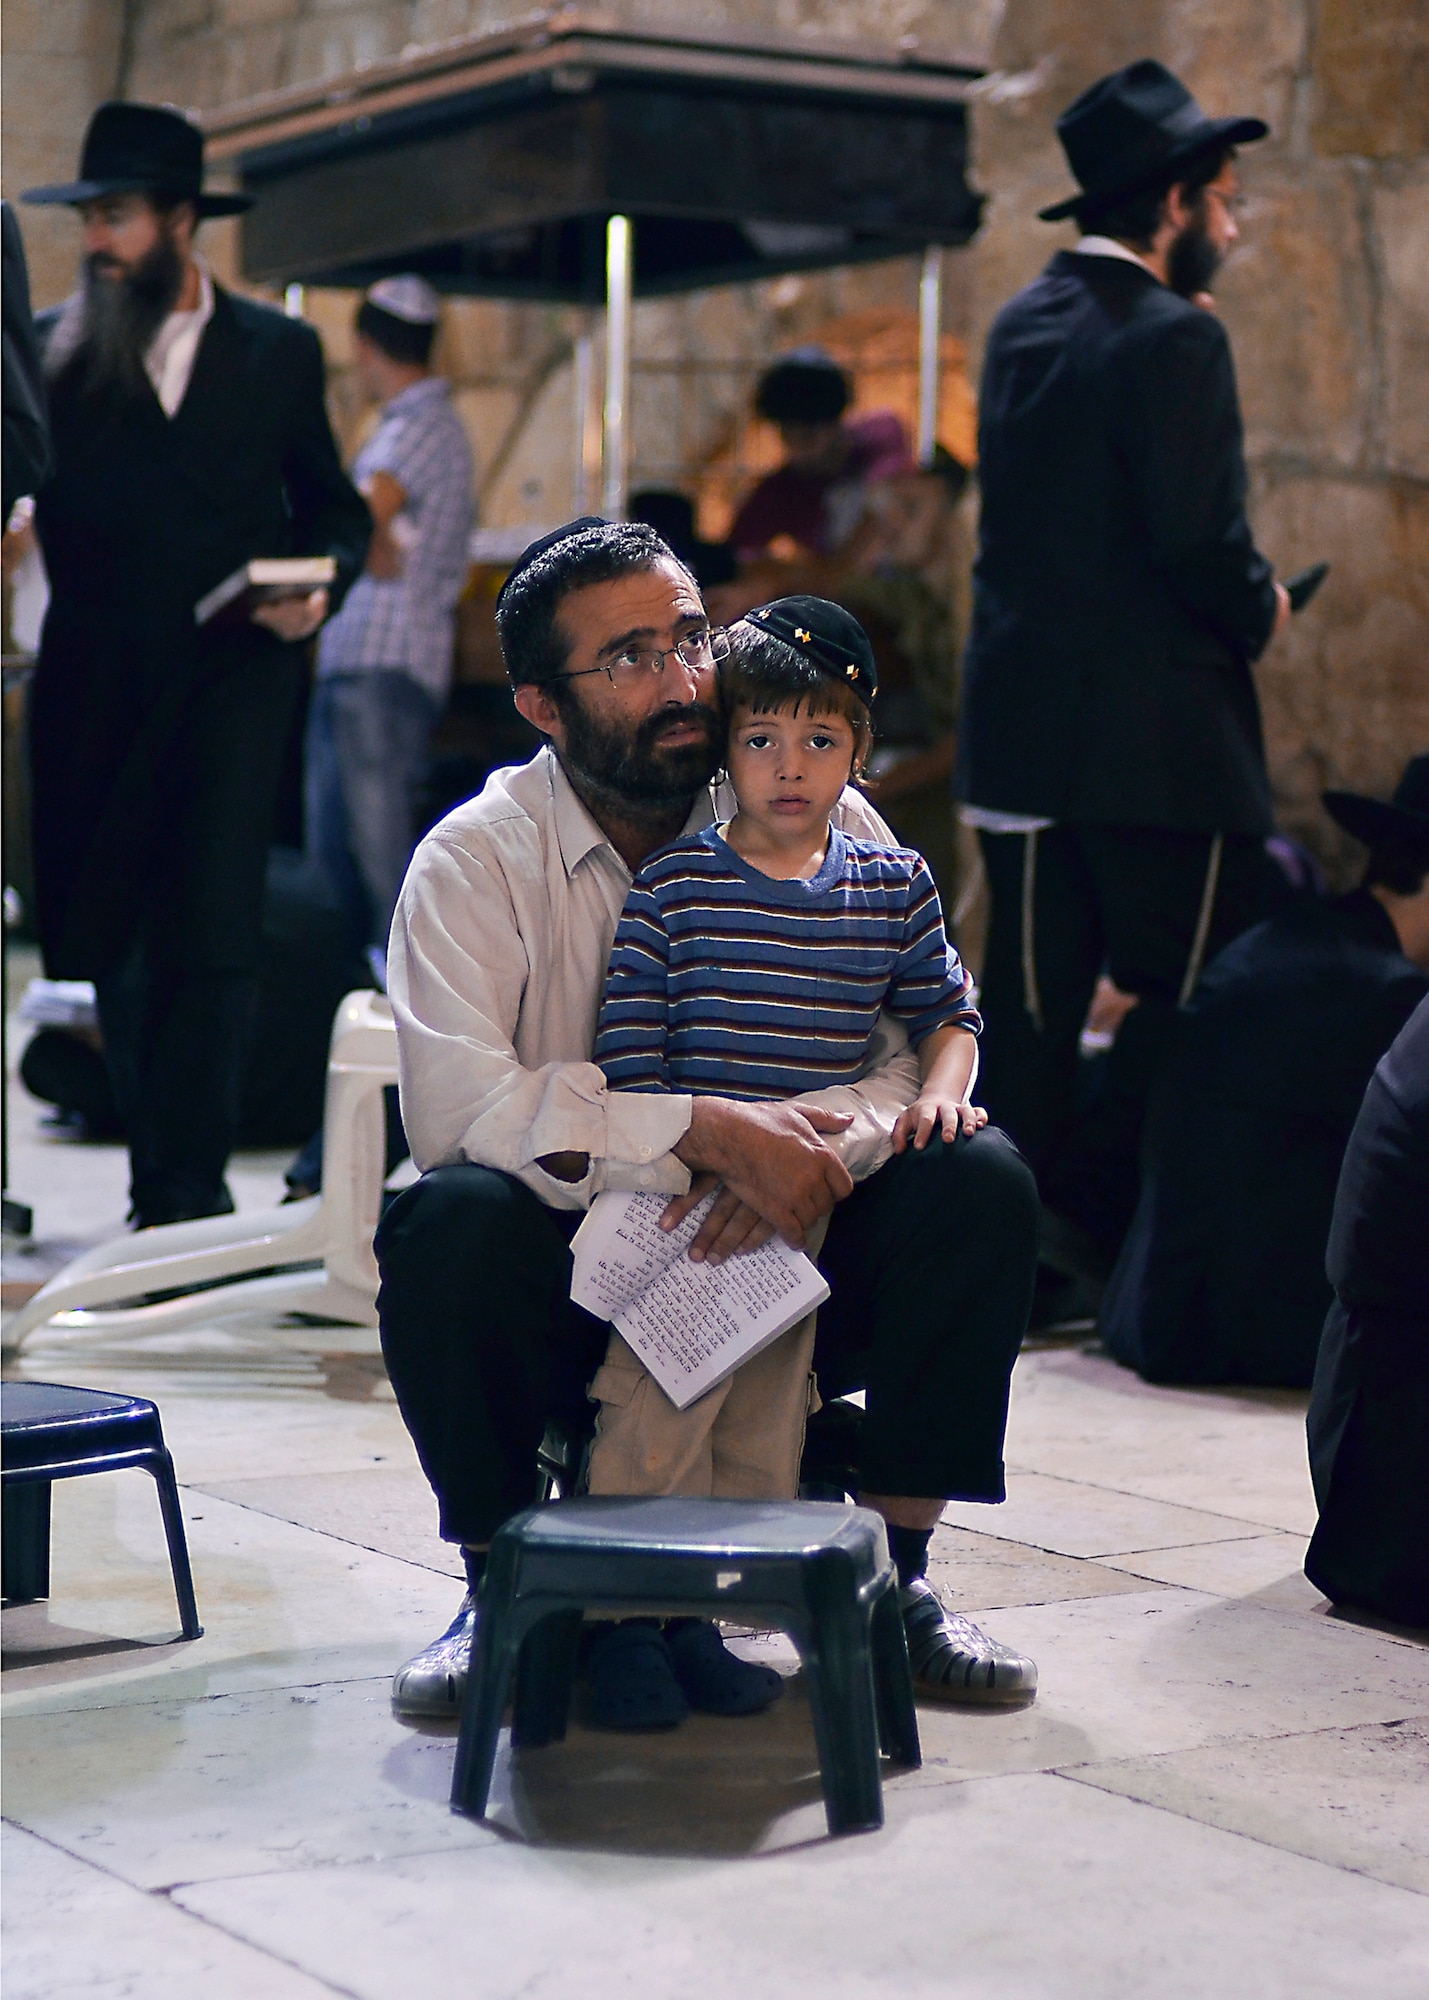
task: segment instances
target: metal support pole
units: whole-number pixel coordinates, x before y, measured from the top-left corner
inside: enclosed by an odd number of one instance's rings
[[[623,519],[628,496],[630,353],[633,261],[632,255],[633,231],[629,217],[611,216],[607,225],[606,365],[603,436],[602,512],[608,519]]]
[[[939,398],[941,313],[942,295],[942,250],[936,245],[926,247],[923,258],[919,294],[919,383],[917,456],[919,465],[927,469],[933,465]]]
[[[595,339],[589,324],[574,342],[574,450],[573,517],[582,517],[594,508],[601,483],[601,410],[595,391]]]

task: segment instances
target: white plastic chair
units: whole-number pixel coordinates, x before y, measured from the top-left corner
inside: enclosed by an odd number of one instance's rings
[[[377,992],[356,991],[343,1000],[333,1022],[325,1095],[322,1194],[273,1208],[158,1227],[114,1238],[73,1260],[12,1318],[5,1330],[5,1346],[18,1346],[41,1325],[81,1342],[162,1330],[238,1312],[304,1312],[360,1326],[375,1326],[378,1274],[372,1245],[381,1205],[386,1154],[383,1090],[397,1081],[396,1032],[389,1002]]]

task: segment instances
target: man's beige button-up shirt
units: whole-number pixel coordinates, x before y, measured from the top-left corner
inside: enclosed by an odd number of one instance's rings
[[[583,1209],[603,1188],[678,1193],[689,1187],[689,1173],[672,1152],[691,1122],[691,1097],[610,1091],[590,1056],[614,932],[630,885],[631,873],[579,800],[549,747],[525,765],[495,772],[480,795],[455,810],[425,837],[412,860],[398,905],[389,946],[388,983],[398,1031],[402,1114],[414,1161],[421,1170],[465,1160],[512,1174],[554,1208]],[[853,1125],[832,1143],[855,1178],[865,1177],[888,1157],[895,1118],[918,1092],[918,1068],[900,1025],[885,1015],[877,1063],[858,1085],[833,1087],[799,1100],[853,1113]],[[842,830],[891,845],[894,837],[871,807],[850,790],[835,813]],[[581,1182],[557,1181],[535,1163],[544,1156],[565,1151],[587,1154],[592,1164]],[[696,801],[687,831],[729,816],[733,799],[705,791]]]

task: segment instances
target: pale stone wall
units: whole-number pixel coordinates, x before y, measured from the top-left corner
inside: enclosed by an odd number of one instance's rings
[[[1315,801],[1326,782],[1388,791],[1408,753],[1429,747],[1429,5],[1420,0],[1133,0],[1091,9],[1081,0],[610,0],[601,11],[630,23],[918,41],[925,50],[977,59],[992,72],[974,109],[975,180],[992,199],[977,243],[946,258],[949,329],[966,343],[973,375],[991,315],[1070,233],[1034,219],[1069,183],[1052,127],[1056,112],[1097,75],[1145,53],[1170,63],[1211,110],[1259,112],[1274,136],[1244,155],[1244,241],[1218,288],[1240,371],[1259,538],[1284,571],[1325,556],[1335,567],[1319,601],[1260,667],[1271,759],[1285,822],[1345,862]],[[8,0],[5,18],[5,190],[69,174],[87,109],[109,91],[203,108],[522,16],[511,0]],[[635,479],[705,486],[713,510],[767,447],[745,425],[749,387],[762,359],[850,314],[915,304],[916,266],[905,262],[643,305],[636,311]],[[443,349],[478,451],[487,523],[552,522],[568,509],[573,479],[572,312],[465,302],[453,310]],[[41,301],[61,296],[72,274],[73,232],[67,217],[21,212]],[[307,307],[329,343],[339,424],[350,437],[359,418],[343,375],[351,298],[311,295]],[[209,231],[218,266],[231,269],[231,234]]]

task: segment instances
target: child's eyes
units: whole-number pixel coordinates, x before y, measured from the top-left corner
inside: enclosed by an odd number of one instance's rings
[[[825,750],[835,747],[835,740],[830,734],[818,733],[810,737],[811,746],[818,750]]]
[[[754,733],[746,735],[743,739],[744,747],[753,750],[758,750],[769,747],[771,740],[766,733]]]

